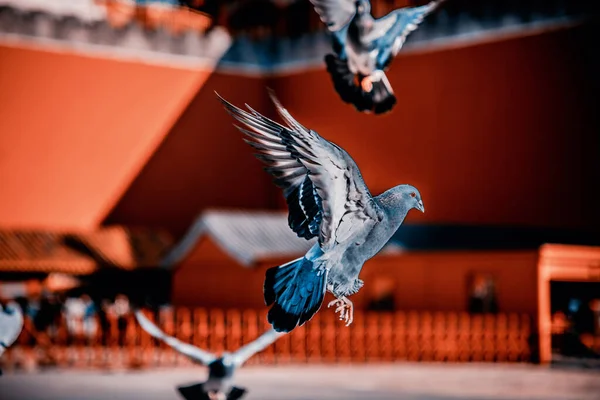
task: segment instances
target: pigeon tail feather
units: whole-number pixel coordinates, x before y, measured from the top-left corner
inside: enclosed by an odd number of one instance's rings
[[[389,90],[388,86],[382,78],[381,80],[372,82],[373,86],[372,91],[372,95],[374,106],[374,114],[382,114],[391,111],[397,101],[395,95]]]
[[[346,61],[332,54],[325,55],[325,60],[327,67],[327,71],[331,77],[335,89],[343,102],[352,104],[359,111],[370,111],[373,105],[372,101],[364,93],[355,83],[355,76],[349,69]]]
[[[291,332],[296,326],[300,326],[312,318],[315,313],[319,310],[324,299],[327,275],[326,271],[314,267],[313,262],[305,258],[300,258],[282,266],[267,269],[264,285],[264,299],[267,306],[273,305],[268,313],[268,321],[277,332]]]
[[[181,386],[177,387],[177,390],[180,394],[185,400],[211,400],[204,388],[205,381],[204,383],[199,383],[186,386]]]
[[[236,400],[240,399],[247,393],[247,389],[233,386],[231,390],[227,396],[227,400]]]

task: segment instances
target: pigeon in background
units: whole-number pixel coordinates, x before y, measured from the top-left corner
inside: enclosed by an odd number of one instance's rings
[[[177,388],[180,394],[187,400],[237,400],[244,396],[247,390],[233,385],[233,377],[236,370],[255,354],[265,349],[283,335],[270,329],[253,341],[232,353],[225,352],[219,358],[214,354],[201,349],[197,347],[183,342],[171,336],[167,335],[148,319],[139,310],[135,312],[136,319],[142,328],[153,337],[162,341],[179,353],[189,358],[194,362],[208,366],[209,376],[206,382],[187,386],[181,386]]]
[[[246,105],[249,111],[242,110],[219,96],[227,111],[248,129],[235,126],[249,138],[244,140],[258,152],[257,157],[267,164],[266,170],[274,177],[275,184],[283,189],[289,211],[288,221],[290,227],[299,237],[307,239],[318,237],[318,242],[303,256],[284,265],[267,270],[264,285],[264,300],[268,306],[272,305],[268,313],[268,320],[277,332],[288,332],[308,321],[321,307],[327,290],[337,298],[327,306],[334,306],[348,326],[353,322],[353,304],[347,297],[356,293],[364,284],[358,277],[363,264],[381,250],[400,226],[408,212],[413,208],[425,212],[419,191],[411,185],[399,185],[376,197],[372,197],[355,162],[345,150],[321,137],[317,132],[307,129],[294,119],[270,90],[270,96],[279,114],[287,126],[272,121]]]
[[[353,104],[358,111],[380,114],[390,111],[397,101],[385,72],[394,58],[401,49],[407,37],[423,20],[425,16],[437,8],[444,0],[432,1],[426,5],[417,7],[407,7],[394,10],[382,18],[376,19],[371,15],[371,5],[369,0],[310,0],[319,16],[332,34],[334,54],[329,54],[324,58],[336,91],[344,102]]]
[[[10,302],[4,309],[0,303],[0,358],[5,351],[5,350],[13,344],[17,339],[23,327],[23,316],[20,306],[15,302]],[[2,375],[2,371],[0,369],[0,375]]]

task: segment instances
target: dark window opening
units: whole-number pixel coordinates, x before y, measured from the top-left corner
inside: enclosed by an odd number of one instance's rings
[[[550,283],[551,295],[551,317],[553,358],[559,362],[564,359],[597,359],[600,367],[600,282],[560,282],[554,281]]]
[[[498,313],[498,305],[496,295],[496,286],[494,277],[490,274],[482,273],[474,273],[469,278],[468,312],[473,313]]]

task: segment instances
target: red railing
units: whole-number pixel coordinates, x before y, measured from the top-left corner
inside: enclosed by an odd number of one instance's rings
[[[357,313],[353,324],[349,328],[336,319],[334,313],[323,310],[304,326],[283,337],[272,346],[251,359],[249,363],[271,364],[294,363],[345,363],[384,362],[404,360],[415,361],[442,361],[459,362],[478,361],[501,362],[521,362],[530,360],[530,347],[531,321],[529,316],[513,314],[483,315],[471,315],[464,313],[420,312],[372,313]],[[103,331],[96,319],[66,321],[63,317],[45,332],[35,332],[29,320],[15,347],[9,350],[2,361],[8,368],[34,364],[48,364],[58,366],[126,368],[145,366],[171,366],[190,365],[189,361],[144,333],[130,314],[119,323],[116,317],[110,316]],[[165,332],[185,341],[215,352],[233,350],[252,340],[269,327],[263,311],[214,310],[179,308],[160,312],[158,324]]]

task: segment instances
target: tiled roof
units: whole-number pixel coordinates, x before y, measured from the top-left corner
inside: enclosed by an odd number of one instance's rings
[[[0,41],[14,45],[59,50],[111,58],[148,61],[154,64],[196,69],[213,69],[231,44],[231,36],[224,27],[213,27],[213,18],[201,12],[163,2],[148,2],[140,5],[132,1],[78,0],[45,1],[41,0],[0,0]]]
[[[88,254],[100,264],[105,264],[119,267],[125,269],[132,269],[136,267],[150,267],[157,266],[162,258],[173,243],[172,237],[167,233],[162,231],[138,230],[126,228],[121,226],[113,226],[95,232],[71,235],[68,241],[74,245],[78,244],[83,247]]]
[[[48,232],[4,231],[0,231],[0,271],[15,272],[62,272],[80,275],[92,273],[96,268],[96,264],[93,260],[81,253],[64,245],[64,234]]]
[[[125,269],[132,269],[138,267],[157,266],[161,258],[172,243],[171,235],[161,231],[137,230],[116,226],[89,232],[55,232],[12,230],[0,231],[0,271],[9,272],[59,272],[77,275],[85,275],[93,272],[102,265],[109,265]]]
[[[45,12],[60,17],[73,17],[81,20],[90,22],[102,20],[106,18],[106,7],[99,5],[95,0],[80,0],[76,1],[70,0],[54,0],[50,1],[44,0],[0,0],[0,6],[12,7],[23,12]]]

